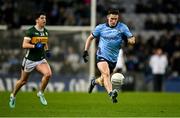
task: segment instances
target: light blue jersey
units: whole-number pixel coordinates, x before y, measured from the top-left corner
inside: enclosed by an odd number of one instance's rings
[[[95,38],[99,40],[98,49],[96,54],[98,59],[100,57],[101,57],[111,62],[117,62],[117,58],[118,56],[119,50],[123,41],[122,36],[124,35],[128,37],[132,37],[132,33],[130,32],[128,27],[123,23],[121,23],[119,22],[114,28],[109,27],[107,23],[101,24],[98,25],[92,33],[92,34]]]

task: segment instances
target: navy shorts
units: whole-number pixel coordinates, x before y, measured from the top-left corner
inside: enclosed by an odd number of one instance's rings
[[[96,63],[105,61],[106,62],[108,63],[110,71],[110,75],[111,74],[116,66],[116,63],[118,62],[113,62],[109,61],[106,59],[102,57],[96,57]]]

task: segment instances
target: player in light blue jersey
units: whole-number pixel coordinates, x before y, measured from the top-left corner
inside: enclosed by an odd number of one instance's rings
[[[88,50],[90,46],[93,39],[98,39],[99,41],[98,48],[96,54],[96,58],[97,66],[99,70],[101,73],[101,82],[99,82],[99,79],[92,79],[91,82],[88,93],[91,93],[93,89],[96,84],[100,84],[103,80],[103,84],[107,91],[113,103],[117,103],[117,97],[118,95],[117,90],[112,90],[112,85],[110,81],[110,77],[112,72],[116,65],[119,50],[123,41],[122,36],[123,38],[123,35],[127,36],[129,45],[130,44],[134,44],[135,42],[135,38],[129,30],[129,29],[125,24],[118,21],[119,19],[119,12],[120,11],[112,9],[114,10],[109,10],[107,16],[107,23],[105,23],[97,25],[93,32],[89,36],[86,41],[85,47],[84,51],[83,56],[84,61],[87,62],[88,60]]]

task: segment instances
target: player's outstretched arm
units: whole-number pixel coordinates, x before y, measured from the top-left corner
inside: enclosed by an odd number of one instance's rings
[[[92,34],[90,35],[89,36],[86,41],[85,45],[85,49],[83,50],[88,51],[92,41],[94,38]]]
[[[90,46],[93,39],[94,38],[92,34],[87,38],[85,45],[85,48],[83,54],[83,56],[82,56],[84,60],[85,63],[89,62],[88,61],[88,55],[89,57],[88,51]]]

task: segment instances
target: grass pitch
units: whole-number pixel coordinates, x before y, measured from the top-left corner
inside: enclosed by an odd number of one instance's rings
[[[119,102],[117,104],[113,104],[106,93],[102,92],[89,94],[85,93],[71,93],[67,92],[55,93],[46,93],[45,96],[48,102],[48,106],[44,106],[40,104],[39,100],[36,96],[36,92],[21,92],[17,94],[16,101],[16,108],[13,109],[9,108],[8,101],[9,103],[9,92],[0,92],[0,117],[180,117],[180,93],[150,93],[124,92],[119,94],[118,99]]]

